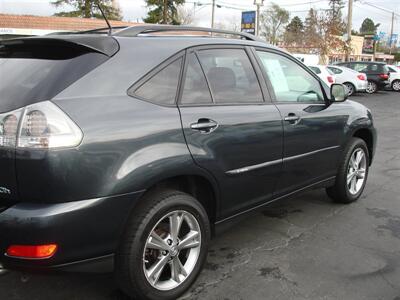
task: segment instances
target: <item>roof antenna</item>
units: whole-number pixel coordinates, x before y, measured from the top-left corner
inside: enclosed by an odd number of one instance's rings
[[[109,29],[108,35],[111,35],[112,33],[112,27],[109,22],[100,4],[98,0],[95,0],[95,2],[103,17],[105,21],[106,22]]]

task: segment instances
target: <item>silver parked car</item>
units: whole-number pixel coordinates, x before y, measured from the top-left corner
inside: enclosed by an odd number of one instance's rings
[[[390,73],[389,77],[390,87],[395,91],[400,91],[400,67],[393,65],[387,65],[388,68]]]
[[[327,66],[327,68],[335,74],[336,79],[336,83],[340,83],[346,86],[349,96],[357,92],[365,92],[368,86],[367,75],[351,69],[346,67],[338,66]]]

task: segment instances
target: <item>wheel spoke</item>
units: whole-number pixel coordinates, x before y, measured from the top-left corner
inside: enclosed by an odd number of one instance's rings
[[[174,281],[178,283],[182,282],[181,281],[181,279],[179,275],[183,275],[185,278],[187,275],[187,273],[184,267],[180,261],[179,257],[178,256],[174,258],[173,259],[170,263],[171,271],[171,276]]]
[[[183,219],[183,215],[179,215],[178,213],[175,213],[169,217],[170,229],[170,234],[174,245],[178,244],[177,243],[180,230]]]
[[[355,170],[357,165],[356,166],[356,162],[355,155],[351,155],[353,156],[350,158],[350,165],[353,170]]]
[[[146,248],[156,249],[161,250],[169,250],[170,248],[168,244],[155,232],[153,231],[149,237],[147,241]]]
[[[365,176],[366,170],[363,168],[361,168],[357,171],[359,171],[358,176],[358,178],[363,179]]]
[[[356,154],[356,163],[358,169],[360,164],[360,163],[364,156],[364,155],[363,151],[358,151]]]
[[[350,189],[353,194],[354,194],[358,191],[356,191],[356,186],[357,180],[356,176],[354,176],[351,182],[351,186]]]
[[[350,173],[347,175],[347,183],[348,185],[352,182],[351,181],[355,175],[357,173],[354,171]]]
[[[195,231],[190,231],[181,241],[178,246],[179,251],[180,250],[190,248],[194,248],[200,245],[199,236],[199,232]]]
[[[164,269],[164,268],[168,262],[169,258],[169,256],[162,256],[162,258],[150,268],[147,272],[147,276],[151,281],[155,285],[158,281],[161,274]]]

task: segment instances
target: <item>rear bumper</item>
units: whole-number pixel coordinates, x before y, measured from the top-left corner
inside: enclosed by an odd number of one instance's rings
[[[112,267],[113,255],[118,245],[119,240],[131,210],[144,191],[140,191],[123,195],[71,202],[54,204],[43,204],[23,203],[17,204],[0,213],[0,264],[6,269],[20,269],[24,270],[57,269],[92,271],[100,267],[102,271],[108,268]],[[5,253],[10,245],[37,245],[54,243],[59,246],[54,256],[48,259],[24,259],[8,257]]]
[[[359,80],[361,81],[357,81],[356,90],[358,92],[362,92],[366,91],[368,85],[368,81],[363,81]]]

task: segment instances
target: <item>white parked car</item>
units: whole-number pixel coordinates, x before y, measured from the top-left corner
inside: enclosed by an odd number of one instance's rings
[[[345,85],[349,96],[357,92],[365,92],[368,86],[367,75],[346,67],[338,66],[327,66],[327,68],[335,74],[336,79],[336,83],[340,83]]]
[[[308,65],[308,67],[330,87],[332,84],[336,82],[334,73],[329,70],[326,66],[322,65]]]
[[[387,65],[388,68],[390,73],[389,78],[390,85],[393,90],[396,91],[400,91],[400,70],[399,66],[391,65]]]

